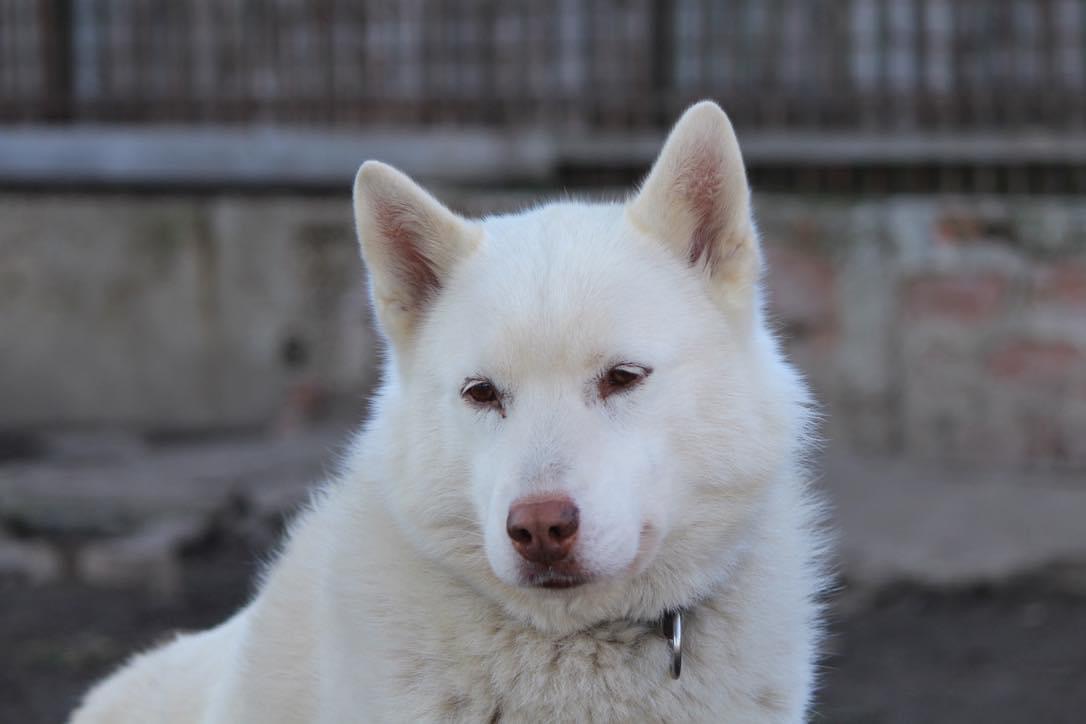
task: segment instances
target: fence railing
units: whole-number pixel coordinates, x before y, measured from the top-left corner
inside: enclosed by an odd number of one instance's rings
[[[680,107],[701,96],[719,99],[739,125],[763,129],[955,132],[1080,131],[1086,129],[1086,0],[550,0],[45,0],[0,0],[0,119],[7,122],[264,123],[297,125],[447,124],[605,129],[656,128],[671,120]]]

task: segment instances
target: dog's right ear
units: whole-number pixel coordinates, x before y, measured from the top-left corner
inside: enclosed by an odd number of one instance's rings
[[[477,247],[482,236],[480,226],[454,214],[404,174],[383,163],[369,160],[360,167],[354,186],[354,213],[362,254],[370,274],[372,293],[379,321],[394,344],[403,347],[410,339],[420,315],[440,290],[445,277],[454,264]]]

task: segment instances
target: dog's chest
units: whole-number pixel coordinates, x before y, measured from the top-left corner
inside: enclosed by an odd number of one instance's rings
[[[419,716],[446,721],[538,721],[541,715],[557,720],[646,721],[674,718],[668,714],[679,701],[691,695],[685,681],[673,681],[668,674],[669,653],[665,640],[651,627],[643,624],[617,623],[567,637],[549,638],[537,632],[494,625],[472,637],[473,644],[457,646],[460,651],[412,655],[398,682],[405,687],[403,701],[427,702]]]

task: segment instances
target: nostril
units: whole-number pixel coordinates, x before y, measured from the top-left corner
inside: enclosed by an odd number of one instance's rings
[[[529,545],[532,541],[532,537],[531,533],[528,529],[520,527],[510,527],[508,530],[508,534],[513,541],[524,545]]]
[[[551,541],[560,544],[564,543],[570,539],[577,533],[579,525],[579,510],[571,502],[563,505],[553,514],[553,523],[547,528],[547,533]]]

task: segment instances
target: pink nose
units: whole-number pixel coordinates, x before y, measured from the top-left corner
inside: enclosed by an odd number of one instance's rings
[[[510,508],[507,520],[507,532],[515,549],[527,561],[539,564],[549,564],[561,561],[567,558],[573,546],[579,524],[579,509],[568,497],[549,497],[541,499],[537,498],[515,502]]]

